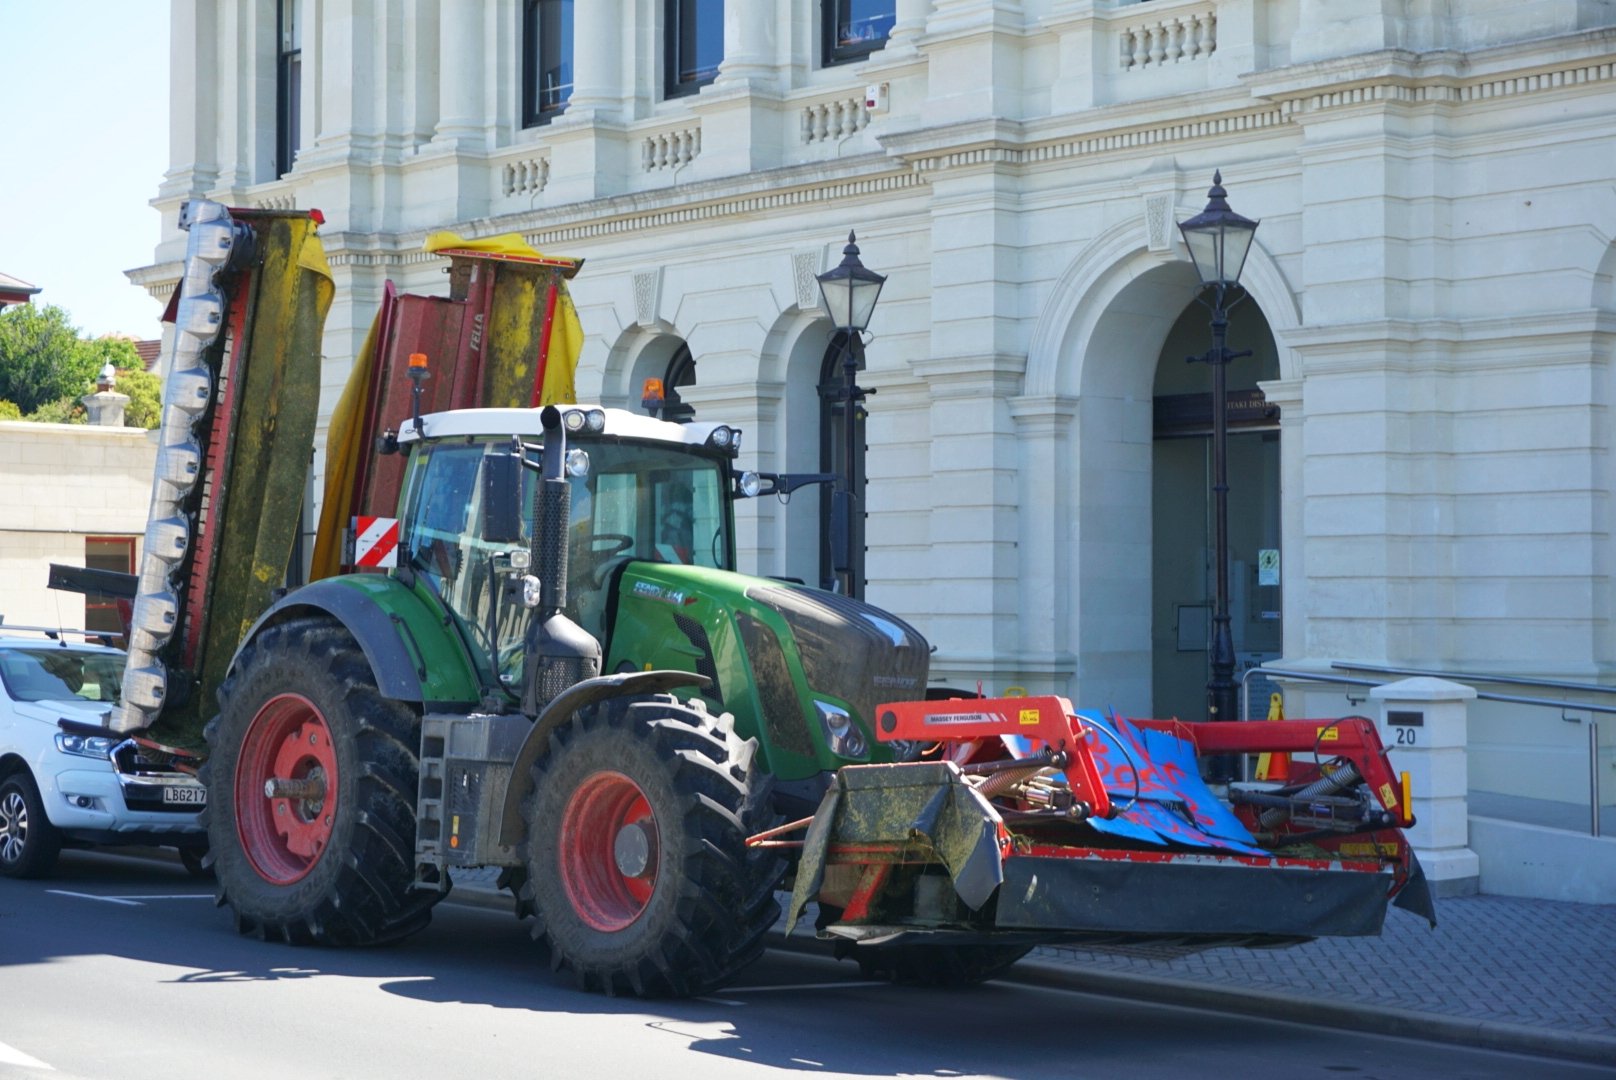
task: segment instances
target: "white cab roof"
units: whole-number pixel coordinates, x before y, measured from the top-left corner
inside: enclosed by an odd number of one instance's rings
[[[474,408],[424,415],[422,419],[425,438],[492,435],[499,436],[514,435],[539,438],[544,434],[540,418],[542,409]],[[605,435],[704,446],[711,431],[721,425],[710,423],[676,424],[627,410],[583,404],[557,406],[563,413],[574,410],[600,410],[605,416]],[[400,443],[413,442],[417,436],[412,422],[405,421],[398,435]]]

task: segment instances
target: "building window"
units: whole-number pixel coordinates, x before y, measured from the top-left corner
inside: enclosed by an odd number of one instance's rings
[[[862,60],[884,46],[895,21],[895,0],[821,0],[823,23],[823,62],[825,66]]]
[[[724,0],[666,0],[665,17],[666,49],[665,95],[669,98],[693,93],[714,80],[723,57]]]
[[[546,123],[564,110],[573,90],[574,0],[525,0],[523,18],[523,126],[529,127]]]
[[[301,54],[301,22],[298,11],[300,0],[279,0],[277,8],[277,111],[276,176],[283,176],[293,168],[301,140],[300,122],[302,89]]]
[[[84,566],[91,569],[133,574],[135,569],[135,537],[86,537]],[[91,596],[86,598],[84,629],[122,635],[125,631],[125,622],[118,609],[118,601]]]
[[[696,385],[696,366],[687,344],[681,344],[670,360],[664,379],[665,397],[662,419],[678,423],[687,423],[695,418],[694,406],[684,402],[678,392],[678,388]]]

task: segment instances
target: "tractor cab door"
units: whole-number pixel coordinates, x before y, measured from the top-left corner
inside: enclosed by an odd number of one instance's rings
[[[510,439],[429,444],[417,450],[411,463],[401,541],[404,558],[418,580],[442,601],[467,647],[485,687],[498,684],[513,692],[519,691],[522,645],[527,610],[521,602],[522,558],[530,547],[533,470],[515,467]],[[517,505],[489,506],[489,500],[515,501]],[[490,534],[490,522],[509,523]]]

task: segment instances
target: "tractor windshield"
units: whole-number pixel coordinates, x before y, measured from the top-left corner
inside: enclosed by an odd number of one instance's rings
[[[630,560],[682,563],[722,569],[734,568],[726,463],[682,445],[611,439],[576,440],[571,444],[588,452],[588,474],[572,478],[567,614],[603,641],[608,591],[616,570]],[[490,499],[511,498],[515,488],[490,481],[513,452],[509,438],[429,443],[417,450],[411,462],[401,545],[409,566],[441,597],[466,633],[509,688],[517,677],[526,610],[520,604],[520,571],[513,569],[510,553],[531,547],[532,497],[538,472],[523,468],[519,539],[487,537]],[[527,457],[536,466],[539,448],[528,442]]]

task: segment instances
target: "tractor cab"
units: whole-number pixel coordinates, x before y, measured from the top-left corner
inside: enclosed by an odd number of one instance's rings
[[[534,569],[534,499],[543,440],[538,410],[478,409],[422,417],[420,433],[407,427],[398,440],[409,453],[400,517],[400,567],[440,599],[477,658],[483,682],[518,694],[525,615],[522,586]],[[674,424],[621,410],[577,407],[563,411],[569,446],[566,473],[572,501],[567,536],[566,613],[603,646],[609,637],[610,597],[623,568],[633,561],[733,570],[735,545],[731,499],[737,486],[732,467],[741,433],[724,425]]]

